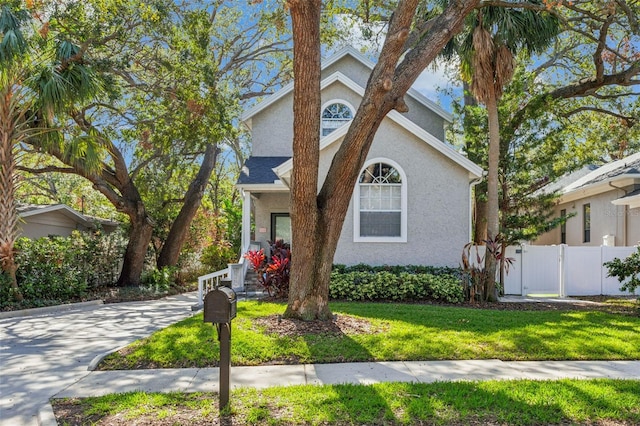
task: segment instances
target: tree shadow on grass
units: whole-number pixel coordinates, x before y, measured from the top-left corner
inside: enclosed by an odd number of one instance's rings
[[[376,320],[389,322],[391,326],[390,334],[396,339],[415,340],[425,354],[422,359],[440,359],[462,351],[460,359],[465,357],[482,358],[483,351],[473,347],[461,348],[456,346],[470,344],[467,335],[476,336],[473,340],[476,345],[490,345],[501,350],[488,352],[488,357],[497,357],[505,359],[635,359],[639,357],[640,339],[640,318],[588,311],[500,311],[438,306],[372,303],[354,304],[335,304],[338,311],[346,314],[359,315]],[[423,339],[416,339],[419,334]]]

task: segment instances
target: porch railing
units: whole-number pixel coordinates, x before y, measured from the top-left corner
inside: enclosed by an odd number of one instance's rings
[[[252,243],[243,250],[238,263],[230,264],[227,268],[198,277],[198,303],[202,305],[206,293],[219,286],[222,280],[230,280],[233,289],[243,291],[245,286],[244,279],[249,266],[249,262],[244,258],[244,254],[250,250],[255,250],[259,249],[259,243]]]

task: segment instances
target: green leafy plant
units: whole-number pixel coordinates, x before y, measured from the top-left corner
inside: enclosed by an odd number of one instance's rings
[[[153,291],[157,294],[167,293],[171,285],[174,283],[178,268],[167,266],[159,269],[153,269],[145,274],[142,281],[145,286]]]
[[[407,267],[403,266],[395,267],[386,267],[387,270],[379,270],[380,267],[366,267],[366,265],[358,265],[354,267],[337,267],[332,271],[329,294],[332,299],[369,301],[378,300],[407,301],[432,300],[450,303],[459,303],[464,300],[463,289],[461,285],[458,273],[446,273],[442,272],[438,275],[429,273],[419,273],[407,272]]]
[[[75,231],[68,237],[55,236],[36,239],[19,238],[16,242],[16,260],[18,267],[16,275],[19,287],[25,299],[19,303],[15,302],[9,285],[2,282],[4,278],[0,276],[0,308],[22,308],[42,306],[82,299],[90,288],[110,285],[117,279],[120,264],[126,242],[120,232],[105,234],[100,231],[85,233]]]
[[[207,266],[210,271],[215,271],[223,269],[227,267],[228,263],[235,262],[237,261],[237,257],[236,250],[229,241],[214,241],[212,244],[204,248],[200,260],[203,265]]]
[[[619,290],[634,293],[637,288],[640,288],[640,247],[638,247],[636,251],[623,260],[615,257],[612,261],[606,262],[603,265],[607,267],[609,277],[616,277],[620,283],[624,283]]]

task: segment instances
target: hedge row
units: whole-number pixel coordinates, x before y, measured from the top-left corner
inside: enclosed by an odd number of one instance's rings
[[[44,306],[82,298],[88,288],[112,284],[117,277],[119,266],[125,246],[123,237],[115,233],[110,235],[82,233],[76,231],[69,237],[52,236],[33,240],[25,238],[19,238],[15,244],[18,286],[25,300],[19,306],[15,301],[6,276],[0,273],[0,308],[14,307],[15,308]]]
[[[403,266],[387,267],[367,267],[362,264],[355,267],[335,267],[332,273],[329,294],[331,298],[353,301],[378,300],[408,301],[429,300],[442,301],[450,303],[460,303],[465,300],[459,270],[452,268],[443,268]],[[416,269],[422,270],[423,268],[432,272],[416,272]]]

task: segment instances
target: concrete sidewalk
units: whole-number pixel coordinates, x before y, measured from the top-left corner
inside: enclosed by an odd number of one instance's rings
[[[465,360],[461,361],[416,361],[289,365],[246,367],[231,367],[231,388],[247,387],[264,388],[272,386],[338,384],[346,383],[357,384],[370,384],[384,382],[418,382],[504,380],[519,379],[552,380],[567,378],[580,379],[608,378],[640,380],[640,361],[531,361],[505,362],[498,360]],[[137,391],[154,392],[219,392],[219,368],[189,368],[184,369],[131,370],[127,371],[94,371],[52,396],[54,398],[64,398],[98,396],[114,393]],[[43,406],[39,414],[40,424],[44,426],[56,425],[51,405]]]
[[[262,388],[275,386],[341,384],[369,384],[385,382],[401,382],[472,381],[521,379],[552,380],[567,378],[582,379],[607,378],[640,380],[640,361],[512,361],[490,360],[455,360],[451,361],[410,361],[258,366],[240,366],[231,368],[231,388],[247,387]],[[165,369],[110,371],[95,371],[54,395],[55,398],[86,397],[141,390],[147,392],[219,392],[219,368],[186,368],[182,369]]]

